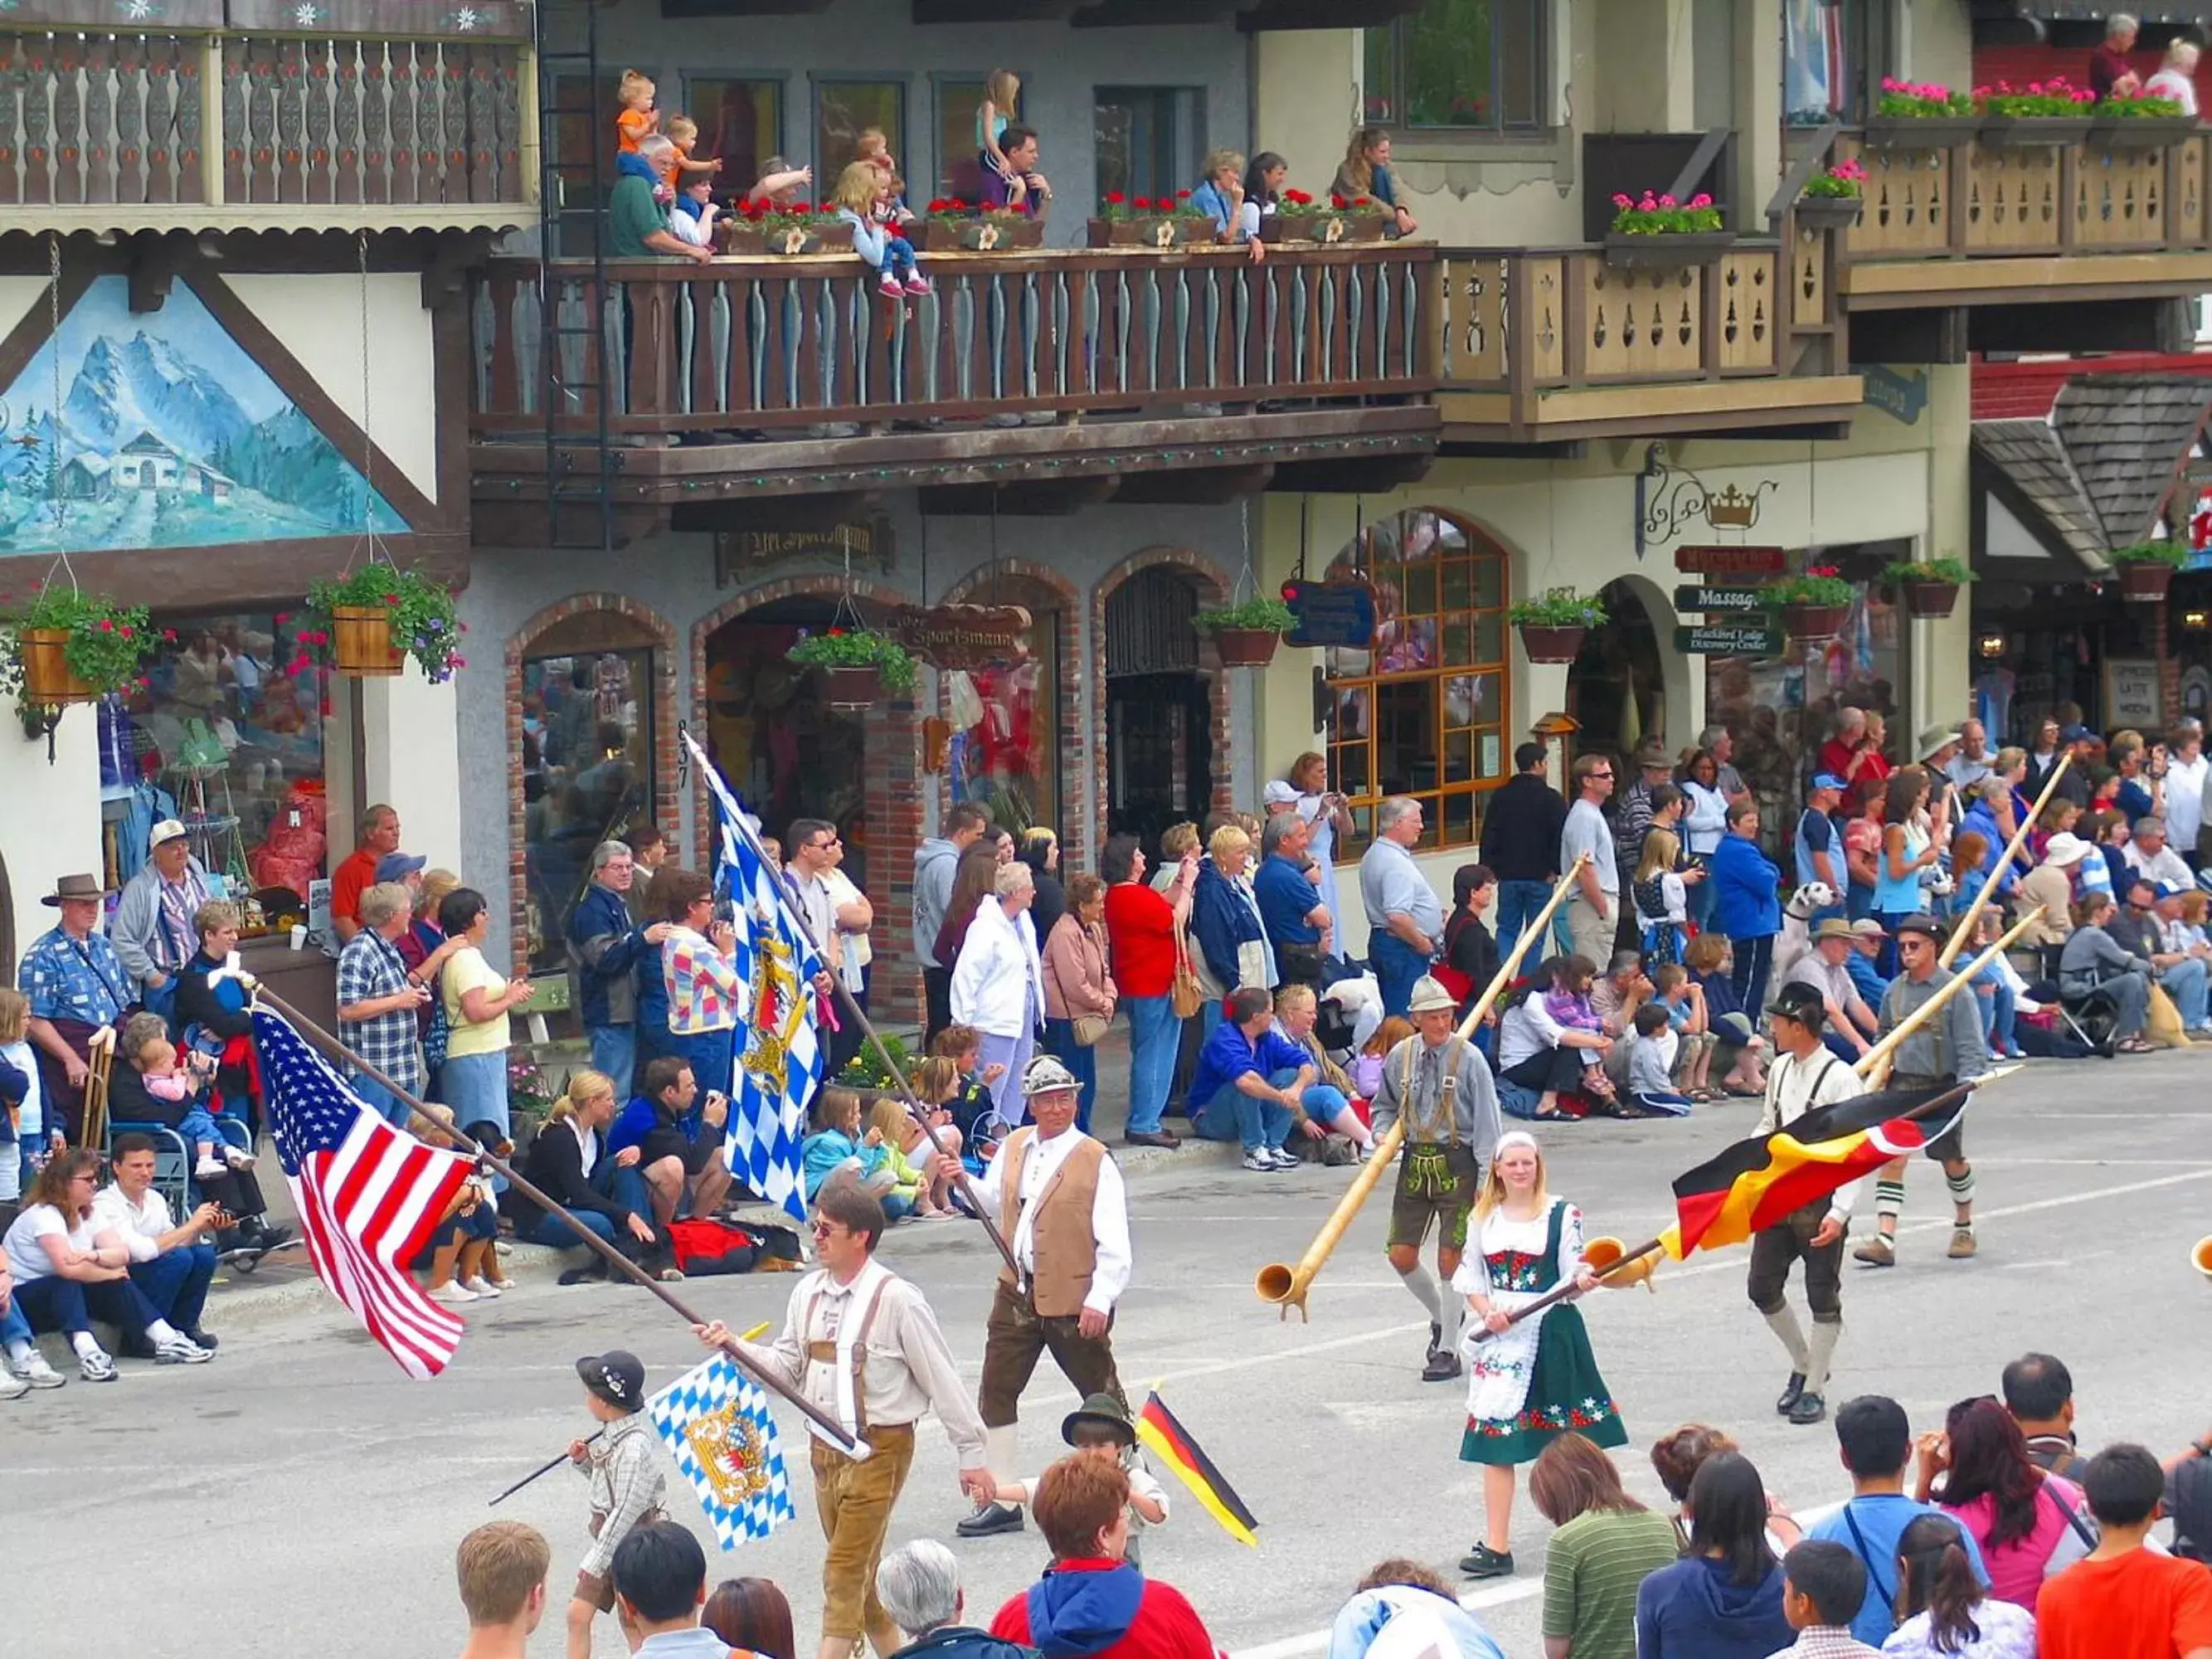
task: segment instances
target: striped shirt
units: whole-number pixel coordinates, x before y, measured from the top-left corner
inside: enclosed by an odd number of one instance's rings
[[[1575,1659],[1636,1659],[1635,1614],[1638,1587],[1648,1575],[1676,1561],[1679,1552],[1674,1527],[1665,1516],[1652,1511],[1593,1510],[1559,1527],[1547,1548],[1542,1631],[1547,1638],[1570,1638]]]

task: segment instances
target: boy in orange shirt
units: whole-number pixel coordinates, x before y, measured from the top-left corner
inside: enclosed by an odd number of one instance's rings
[[[654,106],[657,88],[650,79],[635,70],[625,70],[618,84],[617,102],[622,106],[616,121],[618,137],[618,154],[637,154],[641,139],[659,130],[659,115]]]
[[[2164,1473],[2153,1454],[2139,1445],[2123,1443],[2106,1448],[2087,1463],[2079,1479],[2102,1538],[2092,1553],[2045,1583],[2037,1606],[2038,1642],[2041,1659],[2212,1659],[2212,1567],[2147,1550],[2145,1540],[2163,1510]]]

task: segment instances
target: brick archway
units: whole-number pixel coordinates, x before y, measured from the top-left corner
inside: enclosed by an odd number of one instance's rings
[[[1031,585],[1051,596],[1057,611],[1058,682],[1056,690],[1059,714],[1054,737],[1062,757],[1079,757],[1085,753],[1093,714],[1084,691],[1086,680],[1082,664],[1082,591],[1060,572],[1035,561],[1003,556],[966,574],[945,592],[941,604],[967,603],[995,584]],[[1085,788],[1078,760],[1071,759],[1062,772],[1060,822],[1054,826],[1061,837],[1062,876],[1094,868],[1094,849],[1103,844],[1097,799]],[[939,812],[950,806],[950,781],[947,776],[938,782]],[[940,678],[938,714],[946,716],[944,683]],[[1026,597],[1018,593],[1002,602],[1021,604]]]
[[[645,605],[625,594],[597,592],[574,594],[549,605],[525,621],[507,639],[502,652],[508,753],[520,759],[524,751],[522,665],[532,645],[556,625],[581,614],[611,612],[635,623],[651,636],[655,659],[651,696],[654,735],[652,794],[655,825],[674,842],[678,832],[676,665],[677,631],[673,624]],[[507,787],[509,918],[514,974],[528,972],[526,809],[523,771],[519,763],[510,773]]]
[[[1191,549],[1163,545],[1140,550],[1112,568],[1096,585],[1092,596],[1091,629],[1096,677],[1101,690],[1101,718],[1093,754],[1094,782],[1102,826],[1106,817],[1109,784],[1109,759],[1103,722],[1103,689],[1107,670],[1106,604],[1111,593],[1141,571],[1164,565],[1177,567],[1190,576],[1205,600],[1222,604],[1232,590],[1231,579],[1215,562]],[[1217,813],[1236,808],[1231,758],[1230,705],[1227,674],[1215,656],[1210,641],[1202,641],[1200,657],[1208,681],[1211,738],[1217,760],[1209,809]]]
[[[912,852],[921,838],[918,690],[891,694],[879,717],[872,714],[863,771],[862,808],[868,829],[871,864],[867,896],[875,909],[872,1004],[877,1018],[906,1019],[918,1017],[921,1006],[918,969],[911,942]],[[845,596],[888,608],[916,603],[908,590],[880,581],[825,574],[782,578],[740,590],[692,625],[689,647],[692,726],[702,735],[708,728],[707,652],[708,640],[722,627],[764,605],[792,598],[833,601]],[[703,782],[696,782],[692,795],[694,867],[704,869],[710,855],[712,810]]]

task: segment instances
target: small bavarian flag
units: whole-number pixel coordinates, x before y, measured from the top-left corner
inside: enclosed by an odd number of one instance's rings
[[[725,1356],[717,1354],[649,1400],[648,1409],[656,1430],[668,1447],[679,1472],[688,1480],[726,1551],[746,1540],[763,1538],[796,1514],[767,1395]]]

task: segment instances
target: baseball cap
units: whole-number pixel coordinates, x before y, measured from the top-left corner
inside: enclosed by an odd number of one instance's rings
[[[1270,781],[1264,787],[1262,793],[1263,805],[1295,805],[1300,799],[1300,792],[1294,787],[1283,780]]]
[[[1847,789],[1848,786],[1843,778],[1832,773],[1823,772],[1815,775],[1812,781],[1812,787],[1815,790],[1830,790],[1840,793]]]
[[[396,852],[383,855],[379,860],[374,872],[374,881],[379,884],[404,880],[407,876],[425,868],[428,858]]]
[[[2163,901],[2181,896],[2188,889],[2169,882],[2154,883],[2155,895],[2158,900]]]
[[[149,832],[149,848],[156,848],[170,841],[185,837],[188,834],[185,826],[175,818],[166,818],[155,823]]]
[[[2078,742],[2093,740],[2096,734],[2089,728],[2079,723],[2067,726],[2062,732],[2062,740],[2069,744]]]

